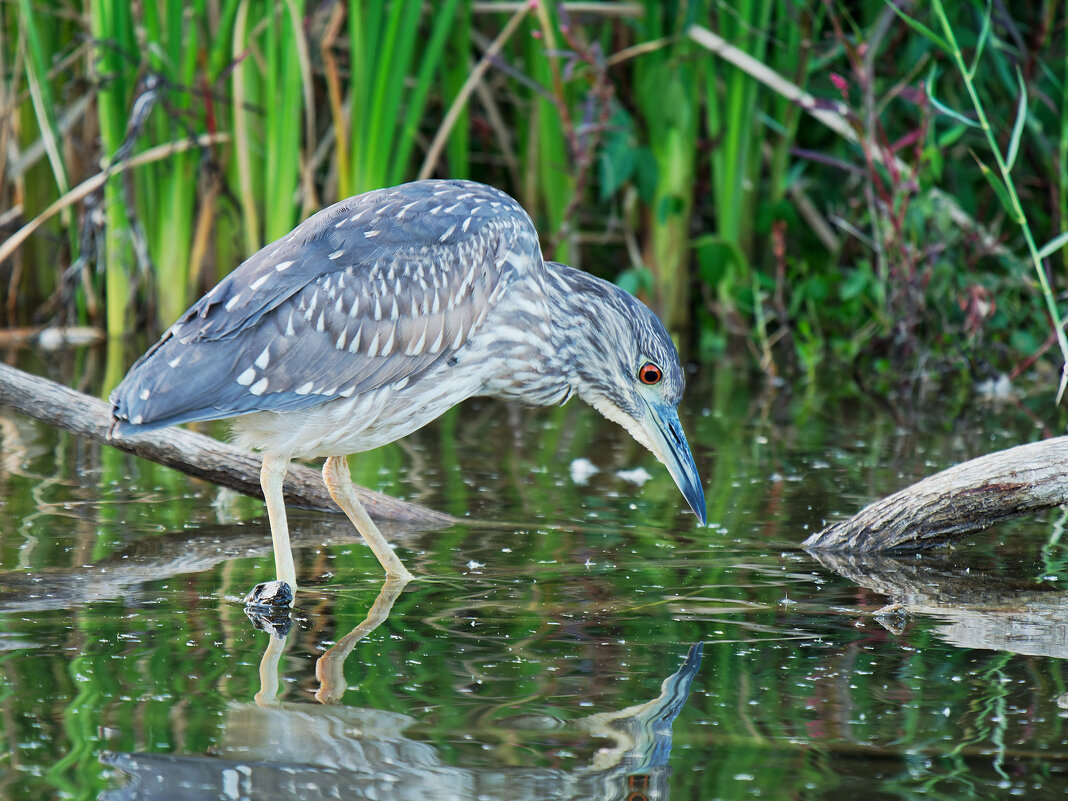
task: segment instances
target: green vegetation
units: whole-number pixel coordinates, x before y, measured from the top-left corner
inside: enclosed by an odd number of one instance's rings
[[[168,0],[142,5],[21,0],[0,4],[0,234],[0,281],[6,288],[0,324],[86,323],[114,336],[166,327],[184,307],[245,257],[322,206],[351,194],[427,174],[480,179],[511,191],[532,212],[549,256],[578,264],[644,295],[697,358],[747,346],[769,373],[797,366],[810,374],[828,360],[916,375],[931,369],[1015,375],[1036,362],[1056,371],[1068,346],[1062,327],[1068,219],[1068,53],[1065,8],[1052,2],[990,8],[983,0],[898,6],[879,0],[779,0],[501,4],[448,0],[443,3]]]

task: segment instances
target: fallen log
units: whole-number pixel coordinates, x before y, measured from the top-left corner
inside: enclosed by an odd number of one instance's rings
[[[107,437],[112,420],[108,403],[48,380],[0,363],[0,406],[7,406],[21,414],[178,470],[194,477],[256,497],[263,497],[259,482],[260,460],[258,455],[194,432],[173,427],[131,435]],[[372,516],[381,519],[430,527],[449,525],[455,518],[436,511],[357,486],[357,495]],[[334,512],[340,512],[326,490],[318,472],[302,465],[291,464],[284,485],[286,503]]]
[[[832,524],[805,540],[803,547],[809,550],[848,551],[868,553],[929,548],[984,529],[1004,521],[1068,503],[1068,437],[1059,437],[1018,446],[974,459],[952,467],[872,504],[847,520]]]

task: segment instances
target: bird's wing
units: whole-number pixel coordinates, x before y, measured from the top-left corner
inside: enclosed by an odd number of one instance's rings
[[[524,211],[503,192],[472,182],[416,182],[362,195],[321,211],[285,237],[255,254],[194,305],[132,369],[111,397],[117,419],[154,426],[232,416],[257,411],[295,411],[407,379],[411,381],[464,346],[514,279],[541,264],[536,234]]]

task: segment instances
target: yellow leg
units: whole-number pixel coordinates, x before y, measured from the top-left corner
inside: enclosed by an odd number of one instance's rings
[[[387,578],[384,582],[379,594],[364,620],[338,641],[317,660],[315,672],[321,686],[315,693],[316,700],[323,704],[337,704],[348,687],[344,672],[345,661],[357,644],[387,619],[395,602],[408,582],[407,579]]]
[[[407,570],[369,516],[358,499],[352,485],[346,457],[327,457],[323,470],[323,480],[332,498],[345,513],[370,547],[384,568],[388,577],[408,581],[413,578],[412,574]]]
[[[276,576],[278,580],[287,582],[295,592],[297,588],[294,562],[290,542],[283,492],[283,483],[288,469],[289,459],[272,453],[265,453],[263,457],[260,480],[265,499],[271,529],[276,568]]]

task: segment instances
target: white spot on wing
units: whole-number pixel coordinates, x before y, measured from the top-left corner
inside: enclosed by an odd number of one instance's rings
[[[373,230],[369,230],[364,232],[365,238],[371,238],[378,235],[380,232],[380,230],[377,229]]]
[[[240,301],[241,293],[238,293],[228,300],[224,307],[227,312],[231,311],[238,303]]]
[[[293,325],[293,311],[291,308],[290,311],[285,331],[285,336],[289,337],[295,335],[295,331]]]
[[[396,326],[391,328],[389,336],[385,343],[383,344],[380,355],[384,357],[386,356],[392,351],[396,332]]]
[[[337,259],[344,254],[344,250],[340,249],[335,251],[328,256],[328,259],[333,260]]]
[[[255,365],[264,370],[268,366],[270,357],[269,350],[270,345],[267,345],[255,361]]]
[[[321,311],[317,319],[316,324],[316,332],[324,332],[325,328],[325,318],[324,320],[325,311]]]
[[[296,389],[295,392],[298,395],[306,395],[312,390],[313,386],[313,382],[307,382]]]
[[[150,396],[150,388],[145,388],[140,392],[139,396],[142,401],[148,400]]]
[[[379,344],[378,341],[380,332],[376,331],[374,336],[368,346],[367,356],[372,358],[377,356]]]
[[[418,355],[422,353],[426,338],[427,326],[424,326],[423,330],[418,340],[406,349],[406,355]]]
[[[237,381],[240,385],[247,386],[251,385],[255,379],[256,372],[253,367],[249,367],[237,377]]]
[[[177,368],[184,356],[180,355],[169,361],[168,360],[168,365],[172,368]]]
[[[337,340],[335,345],[336,349],[341,350],[345,349],[346,341],[346,337],[347,329],[343,328]]]
[[[263,394],[267,387],[268,383],[268,379],[264,377],[251,386],[249,391],[253,394],[258,396]]]
[[[438,352],[441,347],[443,341],[444,333],[444,326],[442,325],[439,331],[438,335],[432,344],[430,348],[430,352],[434,353]]]
[[[274,267],[277,272],[282,272],[289,268],[294,262],[293,260],[281,262]]]
[[[253,291],[257,290],[267,281],[270,276],[270,273],[265,273],[254,281],[250,286]]]
[[[448,237],[455,231],[456,226],[457,225],[453,224],[439,237],[439,241],[443,243],[447,241]]]

